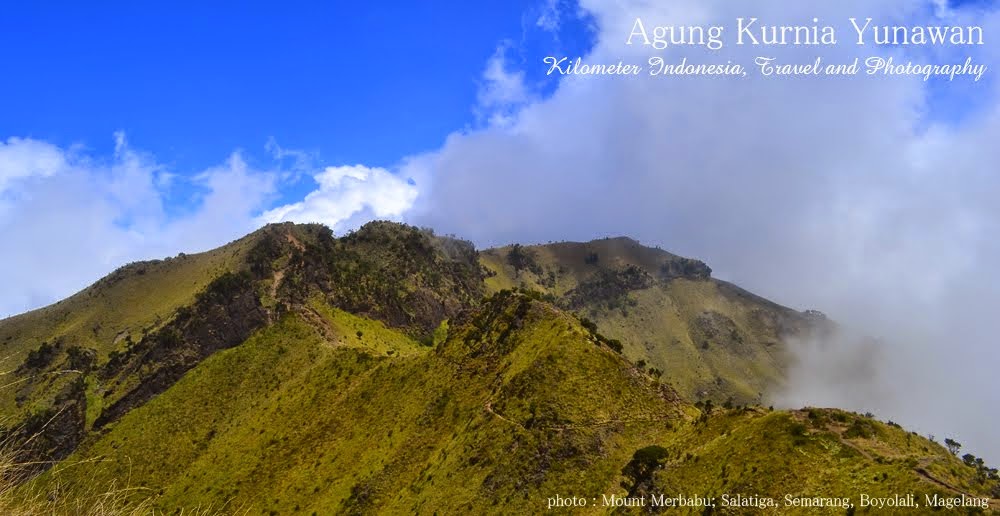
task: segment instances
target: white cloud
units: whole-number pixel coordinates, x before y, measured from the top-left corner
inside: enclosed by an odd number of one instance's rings
[[[166,214],[165,201],[169,188],[183,181],[169,174],[152,157],[129,148],[123,134],[115,134],[115,154],[107,161],[37,140],[12,138],[0,146],[0,176],[6,180],[0,193],[0,232],[3,236],[5,251],[0,274],[4,295],[0,297],[0,317],[39,307],[69,295],[126,262],[210,249],[257,228],[255,219],[274,190],[274,172],[251,170],[237,153],[223,164],[198,174],[194,185],[205,193],[189,213],[171,218]]]
[[[529,100],[504,115],[504,123],[452,134],[441,148],[405,163],[402,174],[427,178],[409,220],[486,244],[590,238],[624,233],[709,262],[719,275],[786,304],[818,308],[870,335],[882,337],[882,353],[867,355],[879,374],[869,382],[821,382],[830,351],[817,355],[804,348],[801,369],[795,370],[797,404],[824,403],[871,411],[927,432],[952,434],[992,461],[1000,461],[1000,444],[992,437],[1000,418],[986,408],[1000,405],[988,364],[1000,363],[1000,350],[994,344],[1000,323],[988,313],[1000,305],[1000,248],[994,237],[1000,229],[1000,208],[993,202],[1000,190],[997,174],[1000,113],[995,77],[1000,63],[994,47],[923,50],[855,46],[766,48],[729,46],[715,54],[700,48],[673,47],[661,52],[623,44],[637,16],[649,25],[723,24],[730,27],[737,16],[756,16],[765,24],[811,24],[814,17],[850,35],[847,17],[871,17],[883,23],[935,23],[937,14],[965,21],[971,14],[925,1],[755,2],[752,8],[724,0],[660,2],[584,0],[579,3],[597,22],[597,43],[585,60],[592,63],[640,62],[655,53],[672,62],[686,56],[693,62],[749,62],[760,53],[793,62],[808,62],[821,54],[830,63],[882,53],[901,59],[963,60],[967,54],[990,65],[989,81],[974,88],[960,81],[931,90],[920,78],[882,77],[763,79],[755,75],[738,79],[683,77],[564,77],[551,98]],[[956,120],[929,118],[962,94],[977,110]],[[994,11],[978,18],[988,38],[1000,35],[1000,17]],[[857,364],[851,351],[836,359],[839,364]],[[519,72],[499,65],[507,77]]]
[[[539,14],[535,22],[536,26],[548,32],[555,33],[559,30],[561,22],[560,0],[545,0],[542,4]]]
[[[279,166],[289,163],[291,165],[282,169],[281,179],[284,181],[297,181],[301,175],[311,172],[317,159],[316,153],[303,151],[304,150],[285,148],[279,145],[275,138],[271,137],[266,143],[265,148],[271,155],[273,159],[277,161]]]
[[[418,196],[415,184],[384,169],[359,166],[329,167],[313,176],[319,187],[300,202],[267,210],[283,182],[293,181],[312,167],[313,156],[301,151],[282,148],[272,141],[266,147],[276,160],[274,170],[256,170],[236,151],[221,164],[192,174],[169,171],[152,156],[130,147],[123,133],[116,133],[114,154],[106,159],[32,139],[11,138],[0,145],[0,230],[7,250],[0,273],[5,295],[0,296],[0,317],[42,306],[72,294],[126,262],[210,249],[246,234],[271,221],[323,222],[336,230],[351,229],[373,218],[400,219]],[[282,167],[291,159],[291,169]],[[39,274],[24,271],[45,271]]]
[[[49,177],[65,169],[67,165],[65,156],[61,149],[48,143],[30,139],[11,137],[5,142],[0,141],[0,195],[4,194],[15,181],[33,177]]]
[[[359,223],[373,218],[398,220],[411,208],[417,196],[417,188],[407,180],[384,169],[357,165],[349,166],[329,167],[314,176],[319,188],[308,194],[303,201],[274,208],[264,213],[260,218],[263,223],[289,221],[306,223],[315,222],[325,224],[336,231],[356,227]]]
[[[506,57],[509,42],[503,42],[487,62],[477,96],[476,114],[489,125],[499,127],[507,126],[513,122],[512,114],[533,98],[525,82],[525,74],[522,70],[511,69]]]

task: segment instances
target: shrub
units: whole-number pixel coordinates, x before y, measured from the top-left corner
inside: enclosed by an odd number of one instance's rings
[[[529,270],[537,275],[541,275],[543,271],[537,262],[533,251],[525,248],[519,244],[514,244],[508,252],[506,257],[508,262],[518,273],[524,270]]]
[[[54,360],[58,353],[58,346],[44,341],[38,348],[29,352],[24,362],[22,367],[26,369],[40,369],[46,367]]]
[[[660,446],[653,445],[639,449],[634,453],[632,458],[621,471],[622,475],[628,479],[629,483],[623,482],[622,486],[629,490],[629,494],[635,494],[639,489],[648,487],[652,480],[655,471],[662,468],[668,456],[668,450]]]
[[[862,419],[856,419],[844,433],[844,438],[872,438],[875,432],[874,428],[870,422]]]

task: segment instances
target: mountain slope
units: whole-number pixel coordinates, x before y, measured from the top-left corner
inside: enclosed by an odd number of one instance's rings
[[[875,499],[890,500],[911,495],[919,507],[879,507],[878,512],[917,514],[939,509],[926,504],[927,498],[953,500],[957,497],[975,498],[994,512],[999,510],[997,476],[971,467],[934,442],[903,430],[893,423],[883,423],[864,416],[833,409],[807,409],[799,411],[769,411],[758,409],[712,410],[712,416],[702,419],[665,447],[665,457],[646,483],[632,488],[639,493],[704,493],[722,500],[726,495],[732,500],[738,495],[774,499],[769,511],[809,514],[850,512],[848,506],[836,505],[845,501],[860,512],[870,512],[871,508],[862,508],[862,495]],[[742,514],[764,507],[765,500],[746,500],[752,505],[734,505],[721,513]],[[818,509],[814,504],[817,498],[834,508]]]
[[[491,289],[523,287],[551,294],[559,305],[594,320],[601,331],[623,343],[626,356],[663,372],[686,399],[760,403],[764,402],[766,393],[782,383],[789,360],[785,340],[825,331],[827,321],[815,313],[800,313],[753,295],[729,283],[711,279],[711,269],[703,263],[644,246],[628,238],[614,238],[582,243],[568,242],[534,246],[517,245],[483,251],[480,260],[491,273],[486,282]]]
[[[240,268],[261,234],[253,234],[215,250],[204,253],[126,265],[77,294],[51,306],[0,321],[0,368],[4,371],[0,388],[0,439],[20,444],[30,440],[30,445],[17,444],[21,458],[27,461],[60,459],[73,450],[84,439],[86,422],[98,417],[100,397],[95,396],[96,368],[117,353],[167,324],[179,309],[190,304],[220,276]]]
[[[133,265],[115,281],[103,280],[89,290],[122,303],[105,315],[81,293],[69,303],[0,322],[10,382],[0,393],[6,406],[2,441],[15,445],[24,481],[11,502],[0,496],[0,512],[43,504],[36,512],[71,513],[101,486],[127,486],[121,497],[168,512],[186,509],[288,513],[539,512],[555,494],[620,495],[689,490],[706,494],[753,491],[778,497],[786,493],[882,492],[887,486],[940,495],[997,495],[997,473],[972,459],[962,462],[934,443],[863,416],[828,410],[781,412],[739,407],[782,378],[782,338],[827,329],[825,318],[784,308],[710,277],[708,266],[623,239],[475,252],[472,244],[399,224],[378,221],[337,239],[322,225],[272,225],[219,250],[192,258],[200,267]],[[101,329],[85,337],[61,320],[102,321]],[[137,288],[175,288],[165,301]],[[739,458],[740,470],[718,470],[724,459]]]
[[[93,349],[105,355],[128,336],[137,339],[144,331],[169,318],[176,309],[193,301],[194,297],[219,275],[237,268],[259,235],[254,234],[212,251],[190,255],[181,254],[173,258],[133,263],[122,267],[73,296],[47,307],[0,320],[0,342],[5,346],[4,365],[17,365],[25,356],[32,345],[60,340]]]
[[[329,308],[314,324],[292,312],[237,347],[212,355],[160,396],[123,417],[93,443],[24,488],[56,503],[101,484],[129,480],[136,501],[149,500],[159,510],[201,507],[276,513],[535,513],[545,509],[555,493],[636,496],[659,493],[743,494],[781,498],[787,493],[811,497],[908,492],[952,497],[957,492],[981,495],[990,484],[976,481],[974,470],[931,442],[861,416],[838,411],[770,412],[760,409],[699,409],[681,400],[671,388],[630,364],[567,314],[531,297],[504,291],[452,321],[447,339],[432,349],[378,323]],[[652,446],[666,450],[645,475],[636,473],[636,458]]]
[[[63,303],[0,322],[7,381],[0,390],[0,406],[5,417],[0,426],[0,439],[16,443],[23,460],[41,468],[73,451],[88,435],[163,392],[192,368],[217,351],[239,345],[254,332],[273,323],[290,310],[302,311],[306,301],[316,295],[326,303],[383,321],[427,341],[438,324],[481,295],[481,278],[471,245],[432,236],[417,229],[389,223],[375,223],[338,240],[323,225],[272,225],[216,251],[169,261],[145,262],[125,267]]]
[[[228,503],[257,510],[338,512],[379,508],[403,513],[422,506],[472,510],[484,501],[497,505],[555,490],[569,482],[604,491],[627,451],[681,423],[694,411],[683,407],[669,389],[630,366],[609,349],[596,345],[574,319],[527,297],[503,293],[479,310],[456,321],[446,341],[433,350],[377,323],[338,311],[323,312],[322,331],[293,312],[240,346],[213,355],[160,396],[126,415],[95,443],[65,462],[82,464],[44,475],[38,485],[66,492],[129,476],[134,486],[152,488],[160,508]],[[91,468],[95,458],[115,459]]]

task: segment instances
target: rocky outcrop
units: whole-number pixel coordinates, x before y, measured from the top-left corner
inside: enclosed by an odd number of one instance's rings
[[[304,303],[311,294],[321,293],[331,305],[352,313],[379,320],[391,327],[398,328],[417,338],[425,338],[445,319],[455,316],[460,310],[478,301],[483,295],[483,273],[478,261],[478,255],[471,243],[453,238],[435,236],[430,232],[406,225],[388,222],[373,222],[338,240],[327,234],[311,242],[304,242],[302,249],[292,253],[279,295],[293,303]]]
[[[603,304],[609,309],[619,308],[624,303],[629,292],[646,288],[653,286],[653,279],[649,273],[636,265],[629,265],[624,267],[612,269],[602,269],[569,292],[566,297],[567,308],[578,309],[588,305]]]
[[[101,412],[94,424],[94,428],[101,428],[170,387],[185,373],[214,352],[241,344],[255,331],[270,322],[271,314],[262,307],[256,293],[253,278],[248,274],[227,273],[215,280],[191,307],[180,310],[170,322],[123,353],[115,353],[99,373],[101,378],[112,383],[104,395],[115,400]]]
[[[660,272],[662,278],[667,280],[679,278],[683,278],[695,280],[702,280],[711,278],[712,269],[706,264],[699,260],[681,257],[675,257],[666,261],[661,265]]]

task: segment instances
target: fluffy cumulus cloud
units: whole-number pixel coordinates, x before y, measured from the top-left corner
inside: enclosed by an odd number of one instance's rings
[[[75,292],[124,263],[210,249],[244,235],[271,221],[321,222],[338,231],[351,229],[371,219],[400,219],[417,197],[415,184],[383,169],[360,166],[328,167],[315,173],[315,157],[300,151],[282,148],[272,141],[266,147],[274,159],[273,166],[262,169],[251,166],[238,151],[219,164],[200,171],[172,171],[148,154],[130,147],[123,133],[117,133],[112,156],[95,156],[78,146],[64,148],[34,139],[12,138],[0,143],[0,232],[3,236],[5,253],[0,273],[0,284],[5,285],[0,300],[0,317],[43,306]],[[318,188],[297,203],[271,208],[283,189],[307,176],[312,176]],[[45,274],[25,274],[40,269]]]
[[[525,81],[525,72],[511,65],[508,61],[508,54],[511,50],[512,43],[504,40],[488,60],[480,82],[477,94],[477,104],[474,109],[477,120],[481,125],[500,127],[506,126],[513,122],[513,115],[521,108],[535,98]]]
[[[66,160],[62,151],[56,147],[46,143],[29,139],[24,139],[13,137],[4,142],[0,141],[0,194],[4,193],[14,181],[34,177],[50,177],[66,167]]]
[[[842,344],[802,343],[795,346],[798,360],[788,391],[774,394],[779,403],[841,406],[874,412],[940,437],[947,432],[995,462],[1000,460],[1000,446],[994,438],[1000,397],[989,368],[1000,361],[1000,322],[990,313],[1000,306],[1000,251],[994,235],[998,234],[1000,179],[997,174],[1000,109],[996,85],[1000,64],[992,38],[1000,37],[1000,16],[977,6],[962,8],[927,1],[757,2],[751,7],[728,1],[637,2],[582,0],[579,6],[592,17],[597,30],[595,47],[582,60],[591,64],[642,63],[657,55],[672,63],[686,56],[691,63],[751,63],[760,54],[785,62],[809,63],[819,54],[830,64],[876,55],[903,61],[962,63],[968,56],[991,67],[983,81],[973,86],[968,78],[925,82],[922,77],[878,76],[765,78],[751,70],[746,78],[564,76],[551,96],[522,104],[500,124],[453,133],[441,148],[405,162],[403,174],[424,179],[411,221],[471,238],[483,245],[625,234],[709,261],[719,275],[790,306],[819,309],[874,340],[843,339]],[[986,46],[927,49],[854,45],[849,16],[883,25],[973,23],[984,26]],[[841,43],[834,47],[734,45],[733,25],[739,17],[757,16],[760,25],[835,25]],[[662,51],[624,43],[638,16],[647,26],[724,24],[726,47],[714,52],[701,47],[674,46]]]
[[[324,223],[336,231],[356,227],[365,220],[384,219],[398,220],[411,208],[417,196],[417,189],[412,180],[406,179],[381,168],[371,168],[360,165],[350,166],[328,167],[313,177],[319,188],[306,195],[303,201],[274,208],[264,213],[260,218],[263,223],[290,221],[305,223]]]
[[[0,317],[47,304],[72,293],[126,262],[176,254],[179,250],[194,251],[209,249],[254,229],[256,216],[274,190],[274,173],[250,169],[238,154],[233,154],[225,163],[204,171],[187,181],[186,187],[197,191],[202,199],[187,213],[171,217],[167,215],[166,199],[178,185],[177,178],[148,155],[129,148],[123,135],[117,134],[114,155],[100,160],[77,148],[66,149],[38,140],[13,138],[0,145],[0,232],[3,236],[5,251],[0,276],[4,294],[0,299]]]

